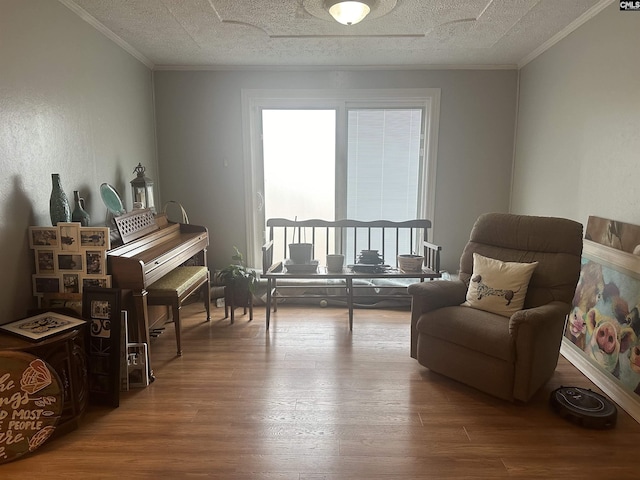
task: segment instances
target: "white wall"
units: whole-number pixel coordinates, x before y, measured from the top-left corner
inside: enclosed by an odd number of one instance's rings
[[[520,71],[520,90],[516,153],[514,172],[512,211],[518,213],[563,216],[582,222],[585,226],[590,214],[640,225],[640,81],[640,14],[636,12],[619,12],[618,2],[614,3]]]
[[[158,140],[159,169],[164,198],[180,201],[185,207],[192,223],[207,225],[210,236],[210,267],[218,268],[228,264],[235,245],[246,247],[241,98],[241,89],[266,89],[441,88],[441,99],[435,216],[433,223],[434,241],[443,246],[443,268],[457,272],[460,255],[473,223],[479,214],[490,211],[508,211],[516,103],[516,71],[417,71],[344,71],[160,71],[154,73]]]
[[[131,208],[129,181],[134,178],[133,169],[139,161],[147,166],[151,177],[156,175],[156,163],[151,71],[102,35],[59,2],[51,0],[0,0],[0,196],[0,270],[2,277],[0,292],[0,324],[22,317],[35,303],[31,293],[31,275],[33,271],[33,256],[28,247],[27,230],[30,225],[50,226],[49,201],[52,173],[60,173],[66,194],[72,199],[74,190],[79,190],[86,199],[93,225],[104,224],[106,211],[99,194],[99,185],[104,182],[114,185],[124,197],[127,208]]]

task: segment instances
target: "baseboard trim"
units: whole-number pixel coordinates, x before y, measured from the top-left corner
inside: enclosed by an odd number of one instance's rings
[[[571,363],[632,417],[640,424],[640,397],[627,391],[614,376],[602,370],[591,362],[572,342],[565,337],[563,337],[560,353]]]

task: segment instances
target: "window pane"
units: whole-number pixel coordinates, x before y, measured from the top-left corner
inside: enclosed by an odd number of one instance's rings
[[[347,217],[359,220],[394,220],[398,221],[418,218],[418,203],[420,180],[422,109],[349,109],[348,114],[347,192]],[[382,232],[372,232],[372,248],[382,250]],[[400,253],[410,253],[410,238],[401,239]],[[358,250],[366,248],[367,238],[358,239]],[[395,258],[385,258],[385,262],[395,264]],[[390,244],[395,240],[385,239],[385,243]]]
[[[364,109],[362,110],[350,110],[348,114],[348,160],[347,211],[348,217],[361,220],[406,220],[416,218],[418,209],[418,198],[422,113],[422,109]]]
[[[262,110],[263,135],[265,218],[311,219],[315,218],[333,220],[335,215],[335,168],[336,114],[335,110],[268,110]],[[274,261],[282,260],[284,252],[274,252]],[[326,252],[326,245],[316,245],[316,252]],[[283,245],[283,239],[274,239],[277,245]],[[289,232],[289,242],[293,232]],[[311,241],[310,231],[307,240]]]

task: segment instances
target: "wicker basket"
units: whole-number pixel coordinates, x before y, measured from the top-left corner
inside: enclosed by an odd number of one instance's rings
[[[401,271],[406,273],[411,272],[417,272],[421,271],[424,260],[424,256],[415,255],[409,254],[401,254],[397,256],[398,266]]]

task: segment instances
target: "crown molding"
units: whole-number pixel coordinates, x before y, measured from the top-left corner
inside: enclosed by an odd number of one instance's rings
[[[150,69],[153,70],[155,66],[154,63],[116,34],[109,29],[95,18],[71,0],[57,0],[64,5],[89,24],[123,49]]]
[[[562,40],[578,28],[601,12],[603,10],[616,0],[600,0],[600,2],[595,5],[581,16],[568,25],[563,29],[518,62],[517,68],[520,69]]]
[[[392,70],[396,71],[403,70],[517,70],[518,66],[514,64],[492,65],[451,65],[444,64],[440,65],[364,65],[360,66],[348,65],[328,65],[324,66],[308,65],[218,65],[156,65],[153,71],[277,71],[361,71]]]
[[[83,9],[72,0],[57,0],[101,33],[150,69],[156,71],[266,71],[297,71],[362,70],[368,71],[377,70],[519,70],[559,42],[614,2],[616,0],[601,0],[581,16],[533,51],[524,57],[516,64],[460,65],[456,64],[420,65],[364,65],[360,66],[348,65],[309,66],[305,65],[189,65],[157,65]]]

